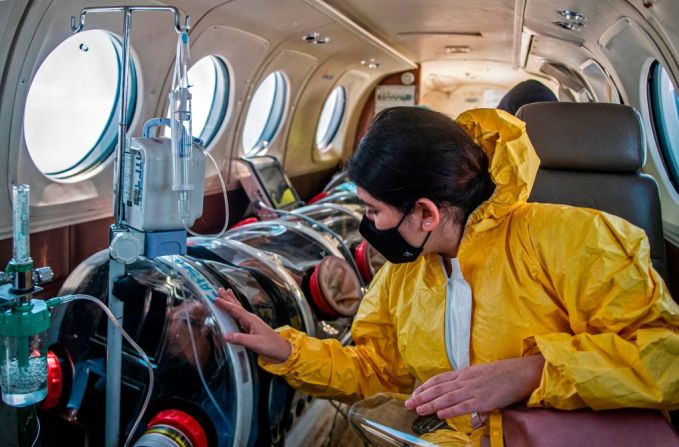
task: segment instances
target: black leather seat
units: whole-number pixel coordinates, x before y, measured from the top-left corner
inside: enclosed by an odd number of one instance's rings
[[[528,134],[541,160],[540,168],[529,201],[536,202],[564,204],[597,209],[623,218],[644,230],[648,236],[653,266],[667,282],[668,280],[658,187],[653,177],[640,172],[645,161],[646,149],[642,124],[638,112],[629,106],[604,103],[534,103],[522,107],[517,113],[517,117],[526,122]]]

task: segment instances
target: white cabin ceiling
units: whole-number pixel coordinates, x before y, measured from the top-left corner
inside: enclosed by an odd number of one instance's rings
[[[382,0],[326,0],[330,4],[407,56],[418,62],[422,62],[435,59],[469,59],[499,61],[511,63],[514,25],[514,10],[515,0],[490,0],[481,2],[470,0],[452,2],[448,0],[412,0],[404,1]],[[471,52],[466,54],[447,54],[445,46],[469,45]],[[480,34],[480,36],[453,35],[448,33],[461,33]]]

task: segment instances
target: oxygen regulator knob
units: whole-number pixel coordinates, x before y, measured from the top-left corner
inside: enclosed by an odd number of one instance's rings
[[[49,267],[41,267],[33,270],[33,282],[36,284],[47,283],[53,280],[54,276],[53,270]]]
[[[142,248],[138,239],[131,234],[126,232],[116,233],[111,242],[109,249],[110,256],[114,259],[122,261],[126,264],[133,264],[142,253]]]

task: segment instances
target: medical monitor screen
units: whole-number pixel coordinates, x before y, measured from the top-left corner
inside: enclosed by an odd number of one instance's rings
[[[256,166],[258,176],[270,198],[274,207],[279,209],[284,208],[289,208],[295,205],[298,201],[297,196],[282,171],[280,165],[273,163],[262,164],[258,163]]]

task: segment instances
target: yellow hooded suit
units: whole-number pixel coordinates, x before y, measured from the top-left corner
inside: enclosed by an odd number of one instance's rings
[[[470,352],[470,364],[475,365],[539,352],[546,358],[540,386],[531,394],[528,405],[572,409],[583,407],[606,409],[625,407],[672,409],[679,407],[679,310],[661,278],[651,265],[648,240],[642,230],[617,217],[595,210],[558,205],[526,203],[540,162],[525,132],[525,124],[507,113],[484,109],[466,112],[456,120],[490,157],[489,171],[496,186],[493,195],[469,216],[458,252],[461,269],[472,290],[473,300]],[[273,374],[283,375],[291,386],[317,396],[353,401],[384,391],[411,392],[416,379],[421,382],[450,369],[444,337],[447,278],[438,255],[429,253],[411,263],[394,265],[387,263],[375,277],[352,325],[353,346],[343,347],[335,340],[317,340],[288,327],[279,331],[292,343],[292,353],[287,361],[275,365],[260,360],[260,365]],[[471,430],[468,416],[448,420],[460,432],[436,433],[434,443],[464,438]]]

